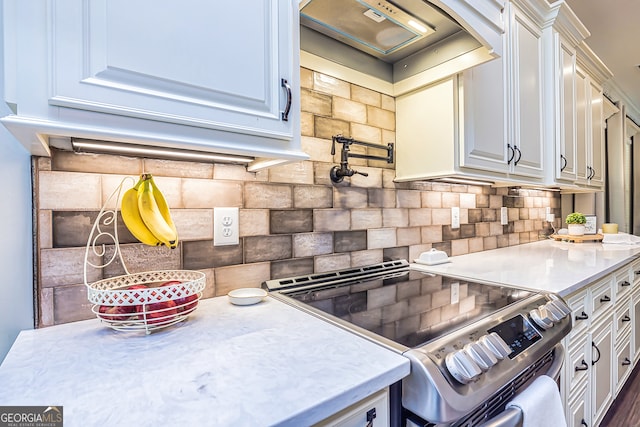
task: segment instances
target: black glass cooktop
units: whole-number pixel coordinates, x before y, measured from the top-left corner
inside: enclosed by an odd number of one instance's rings
[[[411,270],[385,277],[337,285],[321,286],[299,290],[290,289],[283,293],[291,298],[408,347],[415,347],[458,328],[482,318],[500,309],[530,296],[532,292],[501,286],[484,284]]]

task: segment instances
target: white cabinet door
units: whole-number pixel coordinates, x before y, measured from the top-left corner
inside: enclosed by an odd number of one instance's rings
[[[54,105],[188,125],[254,134],[278,134],[292,136],[292,123],[299,118],[291,112],[288,122],[281,119],[287,103],[286,89],[282,87],[282,79],[291,80],[293,69],[290,21],[292,2],[275,0],[216,2],[189,0],[178,2],[147,0],[68,0],[52,2],[53,30],[53,85],[49,102]]]
[[[604,185],[604,133],[603,100],[602,90],[588,75],[578,68],[576,75],[576,104],[577,118],[576,122],[577,148],[577,182],[582,185],[599,189]]]
[[[586,184],[591,170],[588,170],[589,162],[588,146],[591,135],[587,132],[590,121],[590,106],[588,106],[588,96],[587,92],[588,86],[588,82],[586,74],[577,68],[576,77],[576,138],[577,142],[576,155],[577,160],[576,167],[577,179],[579,183]]]
[[[580,387],[575,390],[575,398],[569,402],[566,409],[567,417],[567,427],[585,427],[585,425],[589,426],[588,421],[590,420],[589,411],[589,390],[586,383],[583,383]]]
[[[508,141],[513,151],[513,157],[508,153],[511,160],[512,170],[514,174],[536,177],[543,177],[543,138],[542,101],[543,81],[542,52],[543,42],[541,29],[516,7],[510,7],[509,40],[510,46],[508,50],[509,60],[510,101],[508,105],[509,121],[511,129],[508,135]]]
[[[592,332],[592,346],[591,363],[592,367],[591,386],[592,420],[594,425],[598,423],[605,414],[613,397],[613,343],[613,317],[609,314],[598,327]]]
[[[563,41],[563,39],[556,34],[557,39],[556,44],[559,54],[558,63],[559,67],[554,71],[559,75],[556,80],[560,83],[557,96],[560,96],[559,105],[562,107],[559,115],[559,125],[556,129],[556,154],[555,158],[556,174],[557,179],[565,180],[571,182],[575,181],[576,177],[576,73],[576,54],[574,49]]]
[[[604,130],[603,107],[603,94],[601,88],[591,81],[589,89],[590,93],[591,131],[591,151],[590,156],[592,172],[589,182],[590,186],[602,187],[604,183]]]

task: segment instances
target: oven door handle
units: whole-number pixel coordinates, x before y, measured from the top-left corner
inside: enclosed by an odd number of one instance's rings
[[[491,419],[480,425],[480,427],[522,427],[523,419],[521,410],[517,408],[508,408]],[[558,379],[563,365],[565,354],[564,347],[559,342],[554,349],[554,358],[552,364],[544,375],[546,375],[556,380]]]

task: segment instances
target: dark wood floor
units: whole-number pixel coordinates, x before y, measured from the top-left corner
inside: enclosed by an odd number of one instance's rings
[[[622,390],[606,414],[601,424],[602,427],[640,427],[640,363],[635,368]]]

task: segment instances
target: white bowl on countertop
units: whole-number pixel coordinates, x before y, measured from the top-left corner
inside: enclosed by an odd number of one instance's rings
[[[240,288],[231,291],[227,294],[230,302],[235,305],[252,305],[261,302],[267,295],[267,291],[263,289],[259,288]]]

